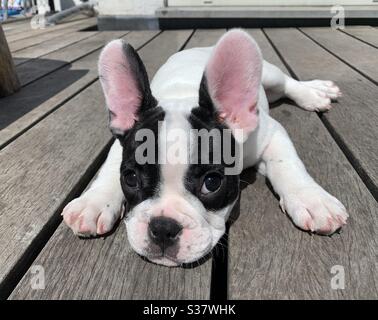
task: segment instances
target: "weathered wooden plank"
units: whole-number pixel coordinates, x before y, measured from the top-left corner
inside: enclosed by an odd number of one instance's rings
[[[20,88],[20,83],[16,73],[15,66],[3,31],[1,23],[0,25],[0,97],[4,97],[14,93]]]
[[[342,232],[331,237],[312,236],[295,228],[287,217],[281,213],[277,200],[267,186],[264,177],[258,176],[256,183],[254,170],[246,170],[241,179],[252,183],[242,191],[239,216],[230,229],[229,236],[229,294],[231,299],[352,299],[360,298],[373,299],[378,297],[377,259],[378,255],[378,219],[377,215],[378,205],[340,150],[315,113],[306,112],[286,103],[272,110],[272,115],[285,126],[309,172],[322,186],[341,200],[346,206],[350,214],[347,226],[343,228]],[[262,49],[263,55],[267,60],[285,69],[269,43],[258,30],[252,33]],[[345,272],[345,290],[336,290],[331,288],[332,272],[337,265],[342,266]],[[338,105],[330,113],[343,107]],[[306,43],[298,43],[298,46],[306,46]]]
[[[106,116],[103,105],[100,86],[96,83],[85,90],[80,94],[52,114],[44,121],[39,123],[12,144],[1,150],[0,159],[2,165],[0,170],[1,174],[0,198],[2,218],[0,222],[1,237],[0,246],[0,291],[3,295],[12,283],[14,274],[19,272],[21,258],[21,265],[33,253],[31,245],[52,220],[58,218],[55,213],[95,160],[99,153],[109,141],[110,137],[107,133]]]
[[[378,168],[375,164],[378,152],[377,136],[378,132],[378,111],[376,104],[378,97],[377,86],[360,74],[323,49],[299,31],[294,29],[266,29],[267,34],[298,78],[305,80],[316,78],[321,79],[331,79],[339,85],[344,95],[340,98],[336,108],[330,112],[322,115],[325,122],[331,129],[332,134],[337,140],[352,163],[376,199],[378,199]]]
[[[96,51],[52,73],[25,87],[19,92],[12,96],[1,100],[0,105],[0,149],[6,145],[33,125],[48,114],[67,101],[90,84],[97,79],[97,61],[100,49]],[[124,38],[130,43],[138,49],[148,41],[159,33],[159,31],[135,31],[127,34]]]
[[[30,18],[31,19],[20,21],[16,21],[6,25],[7,29],[5,32],[5,33],[7,37],[22,33],[24,32],[33,30],[31,26],[31,23],[32,19]],[[4,22],[1,23],[4,24]]]
[[[16,34],[22,32],[33,30],[31,27],[31,23],[32,19],[29,17],[30,18],[25,18],[21,20],[20,19],[11,21],[9,20],[1,22],[4,26],[6,30],[4,30],[7,36],[10,35]],[[84,23],[91,20],[94,25],[96,24],[96,20],[92,18],[92,19],[85,15],[80,15],[69,17],[68,17],[59,23],[59,25],[65,25],[68,23],[74,22],[76,21]],[[57,26],[53,26],[51,27],[55,27]],[[78,28],[78,30],[80,29],[82,28]]]
[[[349,26],[342,30],[342,31],[365,42],[376,48],[378,48],[378,31],[377,29],[370,26]]]
[[[76,31],[82,29],[81,25],[85,26],[84,28],[92,25],[96,25],[96,20],[92,18],[88,19],[82,19],[75,21],[67,21],[61,24],[42,29],[35,29],[31,24],[31,20],[10,31],[5,33],[9,42],[12,42],[29,39],[28,38],[41,36],[53,31],[55,32],[59,30],[63,30],[67,28],[74,27]],[[88,26],[88,21],[90,23]]]
[[[7,19],[6,23],[2,22],[3,27],[4,31],[7,36],[9,35],[18,33],[23,31],[28,27],[30,27],[30,19],[24,19],[26,20],[8,22],[10,21],[8,20]]]
[[[36,58],[41,57],[55,51],[63,48],[77,43],[85,39],[93,37],[99,34],[99,32],[68,32],[67,34],[59,35],[54,37],[54,38],[35,46],[28,47],[22,50],[13,53],[15,60],[15,65],[17,66],[30,60]]]
[[[35,46],[49,40],[69,34],[73,34],[74,32],[81,33],[88,33],[86,32],[81,32],[77,31],[77,27],[76,25],[70,26],[64,29],[56,30],[52,30],[51,32],[31,37],[17,41],[11,42],[9,45],[11,52],[15,52],[32,46]],[[80,29],[82,29],[93,25],[93,20],[83,21],[80,25]]]
[[[46,288],[42,290],[34,290],[30,287],[32,274],[30,269],[15,290],[10,299],[205,299],[209,298],[211,265],[210,261],[196,268],[191,269],[169,268],[153,264],[145,261],[132,250],[128,242],[125,225],[121,223],[114,234],[104,239],[80,240],[65,226],[60,226],[41,254],[33,264],[41,266],[45,269]]]
[[[216,44],[219,39],[226,31],[226,29],[199,29],[197,30],[196,30],[189,42],[186,46],[185,49],[187,49],[197,47],[201,47],[212,46]]]
[[[140,54],[144,63],[145,62],[148,73],[151,79],[160,66],[164,64],[169,56],[178,51],[181,50],[185,43],[193,32],[192,30],[182,30],[172,31],[168,30],[165,31],[155,39],[149,43],[146,47],[141,49]]]
[[[64,225],[60,226],[34,263],[45,267],[46,285],[45,290],[32,290],[29,283],[30,271],[26,274],[11,296],[12,299],[42,299],[46,298],[61,299],[81,298],[94,299],[126,299],[130,298],[137,299],[155,298],[204,299],[209,297],[211,262],[209,261],[197,268],[193,269],[168,268],[154,265],[143,260],[134,253],[129,246],[123,224],[121,224],[115,234],[104,239],[85,241],[73,236],[71,231]],[[140,54],[147,67],[148,72],[151,76],[166,59],[169,55],[181,48],[191,32],[187,31],[167,31],[141,49]],[[96,87],[90,95],[97,99],[101,94],[97,82],[76,97],[85,100],[87,90]],[[72,103],[69,102],[49,117],[53,117],[64,108]],[[100,121],[106,123],[106,117]],[[99,133],[104,134],[102,127]],[[48,117],[43,123],[48,121]]]
[[[32,29],[32,27],[31,26],[27,27],[25,31],[12,35],[7,36],[7,39],[9,43],[11,43],[18,40],[27,39],[31,37],[38,36],[55,31],[65,29],[74,26],[76,26],[76,30],[80,30],[88,27],[88,21],[90,26],[91,25],[96,26],[97,22],[96,18],[91,18],[87,19],[82,19],[63,23],[48,27],[44,29]]]
[[[105,44],[112,39],[124,36],[128,31],[112,31],[110,32],[100,32],[94,37],[88,38],[68,46],[57,51],[52,52],[37,59],[32,59],[16,67],[20,80],[22,86],[24,86],[35,80],[68,64],[100,48]]]
[[[348,64],[363,74],[377,84],[378,84],[378,53],[377,49],[371,46],[351,37],[344,33],[330,28],[301,28],[300,30],[331,52]]]

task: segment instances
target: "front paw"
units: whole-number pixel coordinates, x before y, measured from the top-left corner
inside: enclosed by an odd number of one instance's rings
[[[280,205],[283,211],[287,213],[291,218],[295,225],[304,230],[326,235],[330,235],[345,225],[348,215],[345,208],[342,203],[319,186],[315,185],[306,188],[302,188],[284,195],[280,200]]]
[[[113,201],[105,201],[109,198],[99,193],[87,193],[67,204],[62,213],[64,222],[71,228],[76,235],[87,237],[106,234],[111,231],[121,214],[122,204],[111,202]]]
[[[311,111],[327,111],[331,109],[331,101],[336,101],[342,95],[340,89],[331,81],[314,80],[310,81],[305,81],[299,82],[299,84],[296,88],[295,92],[293,92],[293,98],[297,104],[306,110]]]

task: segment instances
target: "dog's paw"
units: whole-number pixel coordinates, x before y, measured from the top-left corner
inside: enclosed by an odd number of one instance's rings
[[[101,198],[101,194],[95,194],[87,193],[67,204],[62,213],[64,222],[71,228],[76,235],[86,237],[106,234],[111,231],[121,214],[122,205],[120,205],[104,199],[108,197]]]
[[[280,205],[283,211],[287,213],[291,218],[295,225],[304,230],[325,235],[330,235],[345,225],[348,215],[345,208],[342,203],[319,186],[315,185],[307,188],[303,188],[287,194],[280,198]]]
[[[291,94],[294,101],[301,107],[306,110],[311,111],[327,111],[331,109],[331,101],[336,100],[342,95],[340,90],[332,81],[315,80],[311,81],[305,81],[299,82],[297,86]]]
[[[314,80],[310,81],[305,81],[301,82],[301,83],[310,88],[317,90],[318,94],[320,94],[332,100],[336,100],[340,97],[342,96],[341,90],[339,88],[333,81],[319,80]]]

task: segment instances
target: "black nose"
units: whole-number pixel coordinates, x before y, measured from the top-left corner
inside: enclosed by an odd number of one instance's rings
[[[178,235],[182,229],[182,226],[172,218],[162,217],[156,217],[152,218],[149,224],[149,235],[152,241],[160,247],[164,252],[164,249],[175,244],[178,240]]]

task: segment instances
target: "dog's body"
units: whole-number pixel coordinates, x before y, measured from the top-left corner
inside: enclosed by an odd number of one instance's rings
[[[151,84],[151,92],[148,92],[145,73],[134,53],[119,40],[114,41],[105,48],[99,63],[100,74],[111,115],[111,126],[118,139],[110,150],[109,155],[97,178],[88,190],[79,198],[72,201],[63,211],[64,220],[77,235],[99,235],[109,232],[120,217],[125,196],[130,209],[126,217],[126,225],[130,242],[135,251],[160,264],[173,265],[194,261],[206,254],[213,248],[225,231],[225,223],[238,196],[238,175],[226,177],[223,173],[225,165],[217,166],[168,163],[138,167],[132,159],[137,146],[133,147],[137,129],[150,129],[156,134],[156,120],[162,121],[170,132],[179,128],[188,133],[192,128],[221,130],[225,128],[244,130],[241,138],[234,140],[243,146],[243,168],[257,165],[259,172],[267,176],[280,199],[281,207],[301,229],[324,234],[331,234],[345,223],[348,215],[342,204],[318,185],[309,175],[297,154],[284,128],[269,115],[269,103],[285,96],[291,98],[301,107],[310,111],[324,111],[329,109],[331,100],[339,97],[339,89],[331,82],[318,80],[306,82],[299,82],[287,76],[274,66],[262,60],[259,49],[252,39],[242,31],[235,30],[228,33],[214,47],[185,50],[174,55],[159,69]],[[117,63],[130,63],[125,75],[111,73]],[[117,91],[117,84],[132,81],[130,85]],[[134,96],[134,100],[123,100],[122,91],[127,91],[128,97]],[[156,144],[160,147],[162,136]]]

